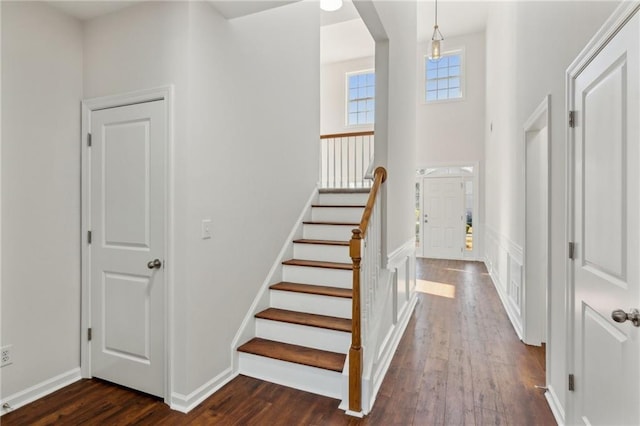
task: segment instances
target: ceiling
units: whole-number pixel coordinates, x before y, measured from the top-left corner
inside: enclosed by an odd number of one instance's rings
[[[328,63],[374,55],[374,43],[351,0],[344,0],[343,7],[336,12],[321,12],[321,63]],[[438,5],[438,22],[445,39],[485,30],[489,3],[483,0],[439,0]],[[47,0],[50,4],[81,20],[90,19],[122,9],[146,0],[113,0],[109,1],[75,0]],[[211,2],[220,13],[228,19],[236,18],[291,3],[299,0],[219,0]],[[417,32],[419,42],[425,42],[431,38],[434,21],[434,1],[418,0],[417,9]]]
[[[287,4],[296,2],[301,0],[261,0],[257,1],[239,0],[215,0],[211,2],[218,11],[227,19],[231,19],[256,13],[266,10],[286,5]]]
[[[47,2],[51,5],[61,10],[67,14],[81,20],[86,20],[117,11],[118,10],[128,7],[144,0],[120,1],[72,1],[48,0]]]
[[[375,49],[374,43],[368,31],[351,0],[344,0],[343,8],[335,12],[322,12],[321,45],[321,63],[329,63],[364,57],[373,56]],[[487,1],[475,1],[439,0],[438,5],[438,22],[445,39],[478,32],[485,30],[489,4]],[[417,11],[417,34],[419,42],[425,42],[431,39],[434,22],[434,2],[418,0]]]
[[[49,4],[60,9],[69,15],[81,20],[87,20],[119,10],[144,1],[153,1],[151,0],[113,0],[109,1],[99,0],[95,1],[91,0],[46,0]],[[209,0],[214,6],[225,18],[230,19],[248,15],[292,3],[301,0]]]
[[[485,31],[489,6],[490,2],[477,0],[476,1],[440,0],[438,3],[438,25],[445,39],[478,32]],[[417,21],[418,41],[423,42],[430,40],[432,35],[435,15],[435,5],[433,1],[428,1],[418,0],[417,11]]]
[[[375,52],[375,44],[363,21],[359,18],[321,27],[321,56],[320,60],[322,64],[344,61],[351,59],[373,56]]]

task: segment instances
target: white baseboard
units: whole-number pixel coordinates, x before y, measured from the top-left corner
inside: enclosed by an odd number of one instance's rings
[[[171,394],[170,408],[174,410],[186,413],[190,411],[211,395],[229,382],[237,376],[237,372],[235,375],[231,367],[227,369],[188,395],[185,395],[175,392]]]
[[[80,367],[77,367],[73,369],[16,393],[0,400],[0,405],[8,404],[11,408],[9,409],[0,408],[0,416],[25,405],[54,392],[81,379]]]
[[[564,409],[557,396],[552,386],[548,385],[547,391],[544,394],[547,401],[554,417],[559,426],[564,426],[566,423],[565,413]]]
[[[358,412],[355,412],[350,410],[346,410],[345,413],[347,415],[358,418],[362,418],[364,417],[364,413],[362,411]]]

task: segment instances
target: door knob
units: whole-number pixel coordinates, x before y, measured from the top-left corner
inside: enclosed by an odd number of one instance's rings
[[[611,316],[614,321],[619,323],[623,323],[628,320],[632,322],[635,327],[640,327],[640,311],[637,309],[631,309],[631,312],[628,313],[623,310],[619,309],[612,312]]]
[[[147,264],[147,267],[150,269],[157,269],[161,268],[162,264],[162,263],[159,259],[155,259],[151,261],[150,260]]]

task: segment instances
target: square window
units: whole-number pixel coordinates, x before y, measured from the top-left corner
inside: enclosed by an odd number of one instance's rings
[[[347,101],[347,125],[354,125],[373,124],[375,112],[375,75],[373,71],[368,71],[346,75],[348,97]]]
[[[425,59],[425,101],[430,102],[451,99],[458,99],[463,97],[462,76],[463,78],[463,63],[462,52],[460,51],[443,55],[439,60]]]

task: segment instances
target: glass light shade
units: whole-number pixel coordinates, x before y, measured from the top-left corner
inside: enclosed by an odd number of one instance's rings
[[[432,40],[432,53],[430,59],[435,60],[441,59],[440,58],[441,54],[440,47],[440,40]]]
[[[343,0],[320,0],[320,8],[324,11],[330,12],[335,11],[341,8],[343,4]]]

